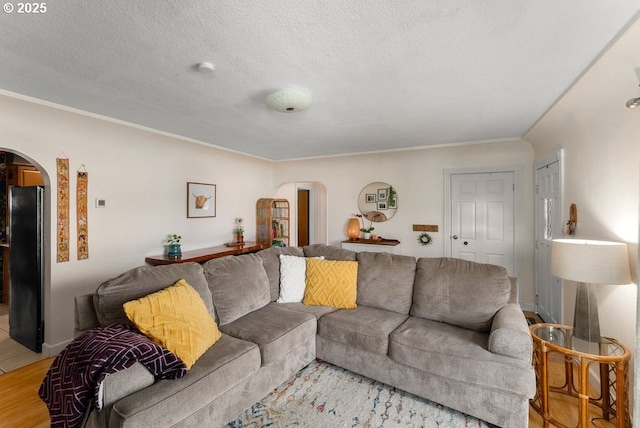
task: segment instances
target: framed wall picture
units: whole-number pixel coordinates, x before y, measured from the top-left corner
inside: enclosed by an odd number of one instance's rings
[[[216,217],[216,185],[203,183],[187,182],[187,218],[195,218]]]
[[[375,203],[376,201],[376,194],[367,194],[365,195],[366,199],[366,203]]]
[[[378,201],[377,205],[377,209],[380,210],[387,210],[388,208],[388,206],[387,201]]]
[[[380,188],[377,190],[378,200],[379,201],[387,201],[388,197],[388,188]]]

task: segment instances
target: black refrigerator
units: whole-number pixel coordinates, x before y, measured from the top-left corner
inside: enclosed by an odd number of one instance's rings
[[[9,329],[10,337],[25,346],[36,352],[41,352],[44,338],[43,296],[43,252],[44,188],[39,186],[25,187],[9,186],[9,261],[10,290],[9,301]]]

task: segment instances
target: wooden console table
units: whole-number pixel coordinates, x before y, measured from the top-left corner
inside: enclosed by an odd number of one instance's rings
[[[192,250],[183,252],[180,258],[167,257],[166,254],[155,256],[149,256],[145,258],[145,262],[153,266],[173,264],[177,263],[194,262],[202,263],[212,259],[230,255],[237,255],[255,252],[268,248],[270,245],[258,244],[254,242],[246,242],[241,246],[229,246],[225,245]]]

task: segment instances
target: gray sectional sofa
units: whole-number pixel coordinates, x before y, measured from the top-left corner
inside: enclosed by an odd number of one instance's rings
[[[253,254],[211,260],[202,265],[191,263],[136,268],[101,285],[95,293],[76,297],[76,334],[99,325],[127,321],[121,304],[171,285],[179,279],[185,279],[197,290],[216,319],[223,335],[193,366],[184,378],[173,380],[156,380],[139,364],[107,377],[103,385],[104,410],[90,414],[90,425],[110,427],[185,426],[221,426],[258,401],[314,359],[318,358],[500,426],[514,428],[528,426],[528,401],[535,393],[535,378],[531,363],[532,343],[525,317],[517,304],[517,286],[500,267],[447,258],[419,258],[381,253],[357,253],[330,246],[317,244],[301,248],[272,248]],[[358,262],[357,309],[337,309],[326,306],[308,306],[301,303],[278,303],[280,273],[279,254],[312,257],[321,256],[329,260],[353,260]]]

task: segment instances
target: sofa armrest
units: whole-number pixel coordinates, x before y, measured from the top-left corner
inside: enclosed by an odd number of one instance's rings
[[[494,317],[488,342],[488,350],[493,353],[531,362],[533,345],[532,340],[526,319],[518,304],[512,303],[508,303],[499,310]]]
[[[74,300],[74,326],[75,328],[74,337],[77,337],[85,331],[100,326],[99,322],[97,318],[93,301],[93,294],[77,295]]]
[[[145,368],[143,364],[136,362],[131,366],[123,370],[107,375],[101,385],[99,394],[102,400],[102,408],[100,411],[94,410],[89,417],[88,427],[108,427],[112,408],[115,402],[125,397],[143,389],[153,384],[155,380],[154,376]]]

